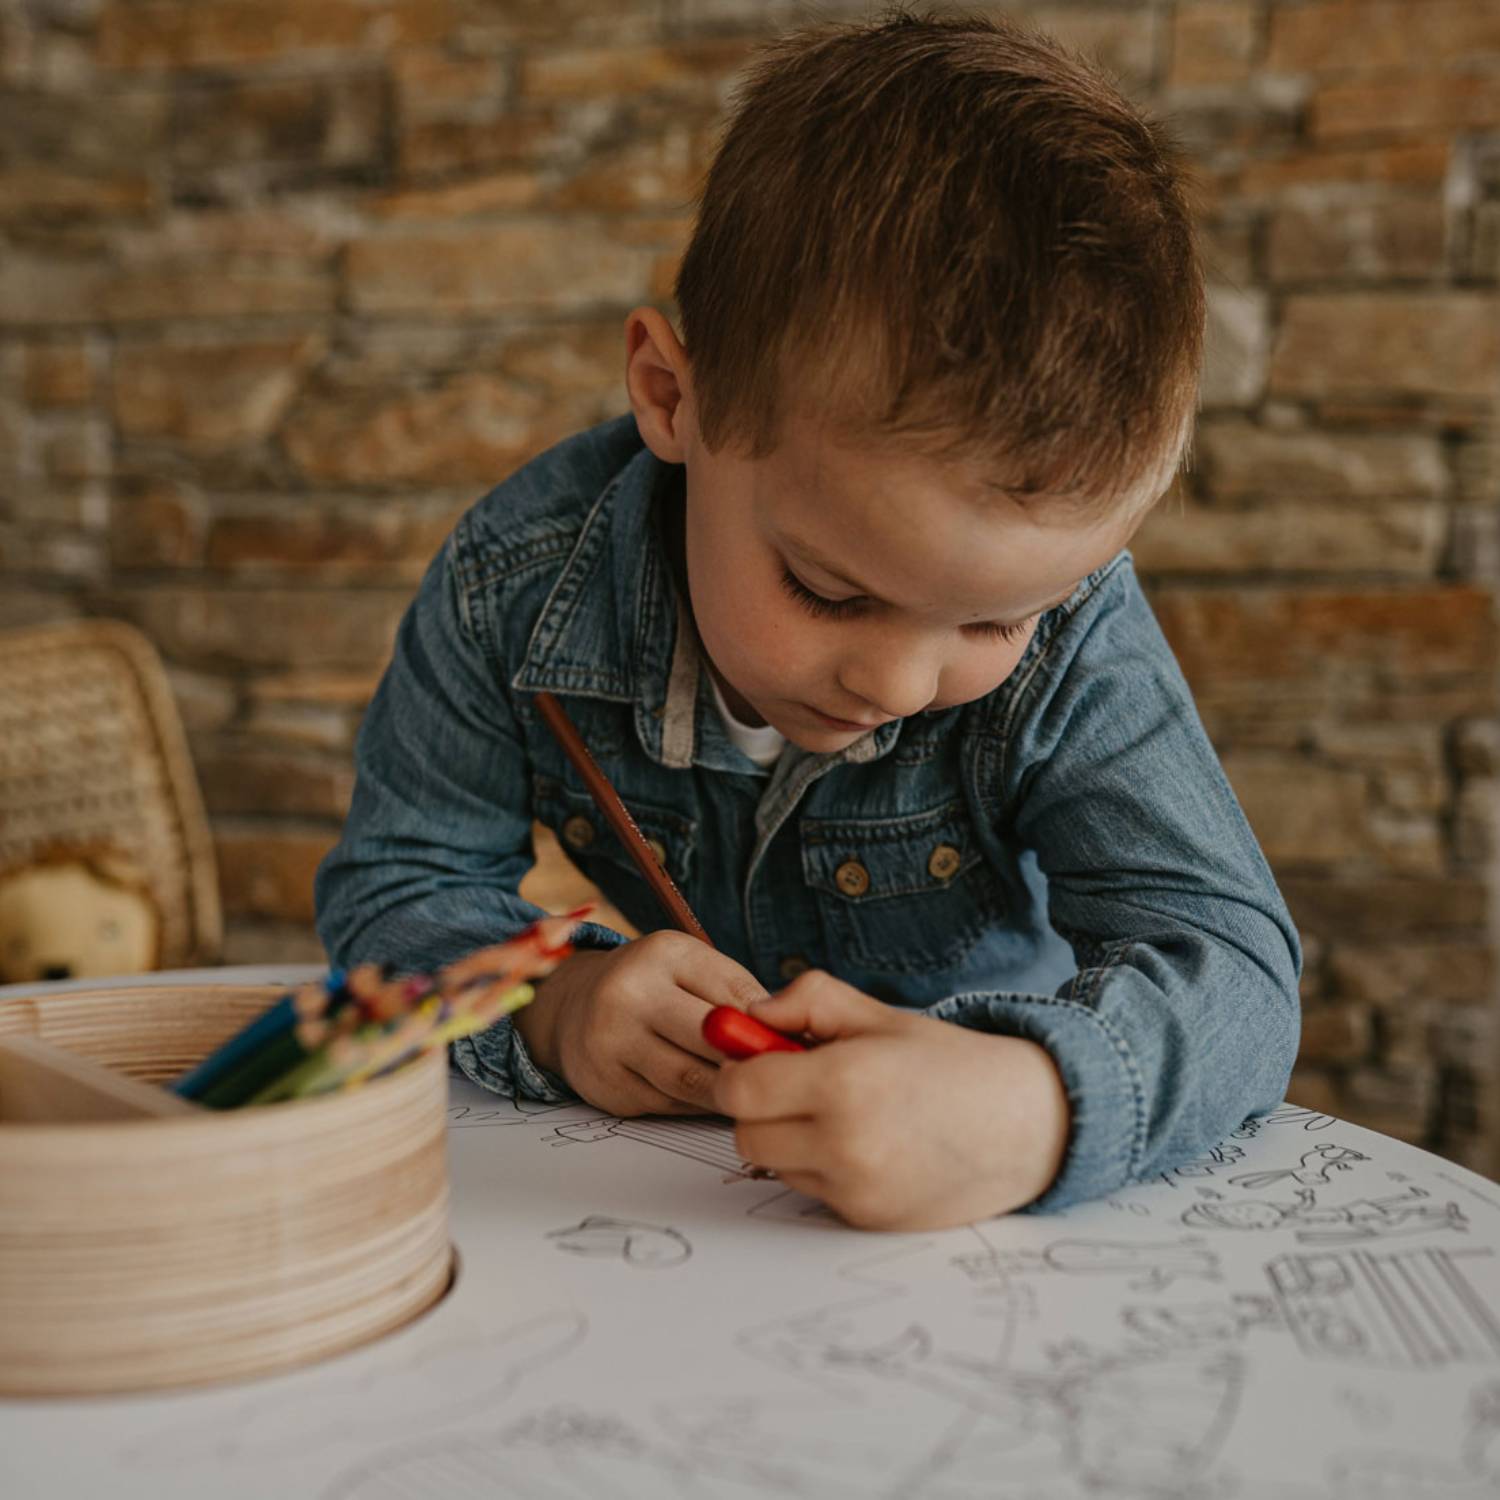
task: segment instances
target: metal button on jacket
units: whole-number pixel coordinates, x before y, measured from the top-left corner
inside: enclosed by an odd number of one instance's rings
[[[588,818],[580,814],[575,814],[565,820],[561,829],[562,839],[574,850],[583,850],[593,843],[596,836],[595,828]]]
[[[927,866],[928,872],[933,878],[942,881],[948,880],[958,871],[961,861],[960,851],[950,844],[943,843],[936,846],[930,855]]]
[[[665,869],[667,865],[668,852],[664,843],[659,839],[649,836],[646,841],[656,859],[657,863]]]
[[[806,959],[799,955],[790,955],[781,960],[777,968],[781,978],[789,982],[794,980],[809,969],[810,965]]]
[[[839,890],[847,896],[855,897],[863,895],[870,887],[870,877],[866,868],[858,860],[850,859],[840,865],[835,872],[835,882]]]

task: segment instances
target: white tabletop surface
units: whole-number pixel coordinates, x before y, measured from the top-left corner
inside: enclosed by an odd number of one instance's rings
[[[619,1120],[582,1105],[513,1104],[454,1079],[450,1107],[451,1226],[461,1265],[453,1292],[426,1316],[369,1346],[290,1374],[201,1391],[147,1397],[0,1403],[0,1496],[7,1500],[315,1497],[319,1500],[749,1500],[753,1496],[999,1500],[1470,1500],[1500,1494],[1500,1187],[1437,1157],[1328,1116],[1285,1105],[1165,1177],[1055,1216],[1019,1215],[934,1234],[855,1232],[779,1184],[740,1173],[729,1126],[713,1120]]]

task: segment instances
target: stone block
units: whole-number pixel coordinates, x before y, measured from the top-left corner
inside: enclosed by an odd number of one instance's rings
[[[1497,977],[1495,951],[1480,941],[1454,942],[1384,942],[1377,940],[1359,943],[1333,942],[1328,949],[1326,969],[1330,993],[1344,999],[1386,1006],[1409,998],[1458,1005],[1484,1002],[1493,992]]]
[[[1490,0],[1370,0],[1325,0],[1321,3],[1277,4],[1271,7],[1268,67],[1273,71],[1347,74],[1358,71],[1404,71],[1418,58],[1426,65],[1468,61],[1472,54],[1500,50],[1500,13]]]
[[[159,261],[127,264],[101,282],[95,297],[101,316],[112,323],[156,322],[168,320],[230,318],[291,314],[314,315],[333,312],[338,289],[327,265],[289,257],[243,257],[232,255],[213,258],[163,256]]]
[[[264,828],[252,823],[215,822],[214,835],[222,901],[226,918],[260,917],[309,924],[314,920],[313,880],[320,860],[337,840],[334,831]]]
[[[1349,588],[1248,586],[1232,590],[1173,588],[1154,597],[1154,609],[1191,683],[1237,677],[1263,684],[1319,683],[1326,687],[1342,676],[1369,673],[1394,696],[1409,687],[1466,674],[1489,676],[1493,670],[1496,635],[1492,597],[1488,589],[1437,583],[1426,586]]]
[[[1265,385],[1270,338],[1269,303],[1265,293],[1255,289],[1238,289],[1212,284],[1207,291],[1208,304],[1204,341],[1204,360],[1201,381],[1201,401],[1204,408],[1253,406],[1260,399]]]
[[[1205,493],[1216,501],[1237,502],[1258,498],[1361,501],[1384,497],[1431,501],[1446,498],[1451,484],[1442,442],[1433,433],[1374,433],[1270,428],[1238,418],[1209,416],[1200,421],[1195,436],[1197,467]]]
[[[1285,299],[1270,364],[1270,388],[1272,395],[1295,397],[1379,396],[1393,393],[1492,400],[1500,393],[1500,298],[1463,291],[1336,293],[1294,295]]]
[[[627,214],[647,210],[689,212],[708,165],[711,141],[707,130],[672,129],[658,136],[641,139],[590,156],[586,166],[565,178],[547,198],[549,208]]]
[[[340,505],[300,495],[217,505],[207,536],[206,563],[212,569],[243,576],[310,576],[325,580],[382,578],[416,584],[468,501],[443,504]]]
[[[1370,142],[1357,147],[1309,149],[1304,141],[1242,163],[1233,173],[1225,192],[1248,203],[1271,201],[1294,194],[1304,194],[1335,185],[1382,184],[1418,187],[1441,185],[1449,171],[1453,148],[1450,139],[1442,137],[1408,142]]]
[[[369,204],[371,212],[385,219],[427,221],[497,215],[533,208],[540,202],[544,189],[543,181],[533,172],[522,170],[490,172],[482,177],[435,187],[407,189],[383,195]]]
[[[311,923],[301,923],[230,919],[224,925],[223,963],[227,965],[304,964],[328,964],[328,959]]]
[[[1334,866],[1369,855],[1372,843],[1368,825],[1368,792],[1366,778],[1357,772],[1323,766],[1304,758],[1231,752],[1223,757],[1224,770],[1269,861],[1280,870],[1313,865]],[[1288,795],[1288,787],[1296,787],[1295,795]]]
[[[384,158],[386,124],[386,92],[383,77],[374,71],[273,79],[237,78],[187,81],[174,90],[168,161],[177,182],[212,187],[235,181],[265,187],[284,181],[305,182],[319,168],[375,170]]]
[[[67,339],[29,345],[25,351],[23,394],[28,404],[35,409],[68,408],[89,405],[99,390],[102,352],[95,341],[88,339]]]
[[[1452,844],[1454,859],[1463,865],[1489,867],[1493,871],[1500,848],[1500,784],[1491,778],[1464,781],[1460,786],[1455,800],[1452,828]]]
[[[407,180],[489,174],[522,166],[534,170],[557,159],[576,158],[582,149],[568,120],[557,112],[540,108],[519,112],[508,112],[482,118],[440,118],[414,121],[403,126],[396,141],[397,170]]]
[[[629,45],[660,38],[670,17],[682,12],[681,0],[638,0],[625,7],[616,0],[468,0],[452,33],[455,41],[468,53],[504,54],[518,44],[556,45],[560,37],[575,43],[598,40],[610,44]],[[768,13],[778,0],[755,0],[752,9],[757,13]]]
[[[117,351],[114,394],[115,417],[121,432],[130,437],[167,441],[191,449],[212,450],[263,440],[276,429],[309,369],[319,360],[325,347],[322,336],[311,335],[240,343],[125,344]]]
[[[1171,87],[1240,84],[1248,79],[1258,48],[1262,7],[1250,0],[1190,0],[1175,7],[1171,35],[1171,62],[1167,79]]]
[[[346,703],[326,703],[307,700],[273,699],[252,694],[242,726],[248,741],[262,748],[274,747],[332,753],[338,757],[338,763],[352,769],[352,750],[354,734],[360,718],[359,707]]]
[[[42,221],[103,218],[145,214],[155,205],[156,195],[151,180],[142,173],[121,173],[108,176],[36,167],[0,168],[0,222],[25,224]]]
[[[341,820],[347,814],[354,778],[352,763],[344,756],[338,759],[256,743],[254,736],[194,735],[191,749],[205,803],[211,818],[226,815],[267,815],[324,817]]]
[[[404,486],[412,484],[489,486],[562,435],[567,424],[541,395],[502,378],[477,374],[456,376],[435,389],[351,397],[335,393],[303,403],[288,421],[283,439],[288,454],[301,471],[317,482],[377,486]]]
[[[748,37],[691,40],[651,45],[618,45],[558,50],[533,49],[522,56],[519,68],[519,93],[522,98],[543,100],[649,96],[670,100],[677,106],[722,107],[726,102],[731,82],[752,55],[755,43]]]
[[[1430,1062],[1399,1066],[1367,1067],[1352,1070],[1341,1080],[1345,1116],[1354,1122],[1412,1144],[1425,1144],[1431,1114],[1437,1099],[1436,1069]]]
[[[113,467],[112,435],[107,422],[101,415],[88,411],[69,411],[48,414],[38,421],[42,467],[50,478],[64,480],[100,479],[109,476]]]
[[[1142,570],[1153,574],[1342,573],[1371,572],[1431,577],[1438,569],[1446,535],[1446,519],[1440,510],[1425,503],[1378,502],[1358,509],[1283,500],[1236,510],[1216,510],[1194,505],[1179,510],[1165,505],[1157,508],[1131,541],[1131,550]]]
[[[1334,143],[1352,138],[1381,137],[1490,129],[1500,126],[1500,71],[1444,71],[1325,85],[1312,96],[1308,112],[1308,133],[1313,142]]]
[[[607,231],[587,221],[496,225],[462,234],[415,234],[359,240],[350,246],[344,274],[352,310],[374,316],[405,312],[463,316],[520,311],[585,309],[604,303],[630,303],[641,295],[653,256],[647,248],[619,244]]]
[[[306,705],[328,705],[362,711],[373,696],[381,673],[372,671],[332,672],[315,670],[275,674],[253,678],[246,684],[252,715],[275,712],[282,708]]]
[[[412,596],[410,588],[303,589],[225,585],[217,580],[178,584],[156,582],[129,587],[117,584],[100,592],[99,613],[112,613],[139,625],[172,662],[203,668],[245,668],[277,672],[306,669],[373,669],[386,663],[399,621]]]
[[[1453,756],[1455,768],[1464,776],[1494,776],[1500,773],[1500,723],[1493,719],[1464,721],[1455,727],[1453,737]]]
[[[239,694],[233,681],[220,674],[197,671],[169,664],[166,669],[173,696],[185,729],[190,732],[219,730],[227,727],[237,715],[239,708]]]
[[[1489,894],[1485,881],[1467,873],[1426,878],[1391,875],[1305,875],[1294,873],[1279,878],[1280,885],[1297,925],[1327,938],[1331,949],[1335,943],[1390,942],[1401,937],[1446,942],[1477,942],[1485,940]]]
[[[323,56],[356,55],[381,56],[401,47],[429,45],[445,36],[455,22],[455,7],[450,0],[317,0],[221,0],[209,5],[196,0],[147,0],[143,3],[111,4],[103,10],[97,34],[97,60],[104,68],[134,71],[230,68],[293,59],[303,62]]]
[[[1330,1004],[1304,1010],[1298,1065],[1354,1064],[1367,1060],[1371,1045],[1371,1028],[1369,1011],[1363,1006],[1349,1004]]]
[[[1441,278],[1446,268],[1446,218],[1444,206],[1438,198],[1404,196],[1332,205],[1283,207],[1271,217],[1267,247],[1269,278],[1276,283],[1432,280]]]
[[[1025,18],[1027,24],[1049,33],[1066,46],[1088,57],[1128,90],[1143,92],[1155,83],[1164,22],[1155,6],[1107,4],[1042,3],[1029,5]]]
[[[201,567],[204,561],[206,529],[203,497],[194,487],[157,475],[127,475],[116,483],[111,503],[110,545],[112,566],[122,571]]]
[[[0,327],[84,326],[96,321],[100,313],[102,293],[111,273],[102,261],[80,257],[63,258],[10,250],[0,258]]]

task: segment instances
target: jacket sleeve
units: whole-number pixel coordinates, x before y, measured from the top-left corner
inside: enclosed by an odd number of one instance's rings
[[[484,623],[464,589],[461,560],[466,521],[462,521],[430,567],[400,626],[392,658],[364,719],[356,744],[356,784],[342,837],[319,866],[315,882],[318,933],[333,963],[343,966],[374,960],[408,972],[433,970],[476,948],[507,939],[543,913],[518,895],[519,882],[533,863],[529,760],[497,652],[486,649]],[[454,1060],[471,1079],[494,1092],[555,1101],[575,1098],[560,1079],[536,1067],[508,1018],[453,1046]],[[587,923],[574,938],[580,946],[608,946],[624,940],[608,929]]]
[[[1024,658],[988,736],[986,796],[1008,841],[1034,849],[1047,880],[1050,923],[1071,945],[1079,971],[1055,995],[969,994],[943,1001],[930,1013],[980,1028],[1029,1037],[1050,1049],[1065,1082],[1074,1118],[1063,1171],[1033,1208],[1054,1209],[1101,1195],[1179,1164],[1219,1140],[1248,1116],[1280,1103],[1299,1042],[1301,949],[1292,920],[1198,717],[1188,688],[1125,557],[1107,570],[1095,590]]]

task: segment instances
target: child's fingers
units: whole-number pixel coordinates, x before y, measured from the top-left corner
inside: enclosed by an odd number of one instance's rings
[[[674,987],[662,996],[659,1003],[652,1006],[645,1018],[653,1034],[672,1046],[716,1067],[724,1060],[722,1054],[711,1045],[703,1035],[703,1018],[708,1012],[700,998],[692,993]]]
[[[768,993],[749,971],[732,959],[699,941],[690,939],[684,943],[674,945],[671,964],[672,977],[680,988],[710,1005],[730,1005],[743,1009],[753,1002],[766,1000]]]
[[[795,1053],[775,1052],[720,1066],[713,1085],[714,1108],[740,1121],[809,1119],[819,1114],[827,1096],[827,1059],[816,1052]]]
[[[779,1119],[775,1120],[737,1123],[735,1131],[736,1148],[743,1159],[757,1166],[772,1169],[784,1177],[787,1172],[814,1173],[815,1147],[811,1120]]]
[[[889,1023],[892,1014],[888,1007],[823,971],[808,971],[775,996],[755,1003],[748,1009],[755,1018],[776,1029],[793,1035],[806,1034],[822,1042],[868,1033]]]
[[[714,1100],[714,1085],[719,1070],[717,1061],[710,1060],[654,1035],[643,1056],[636,1064],[636,1069],[652,1087],[672,1100],[692,1106],[699,1113],[718,1112]]]
[[[676,1098],[659,1087],[645,1072],[633,1067],[626,1067],[625,1072],[630,1075],[631,1095],[628,1106],[623,1112],[627,1115],[638,1114],[697,1115],[714,1112],[711,1104],[705,1107],[697,1103]]]

